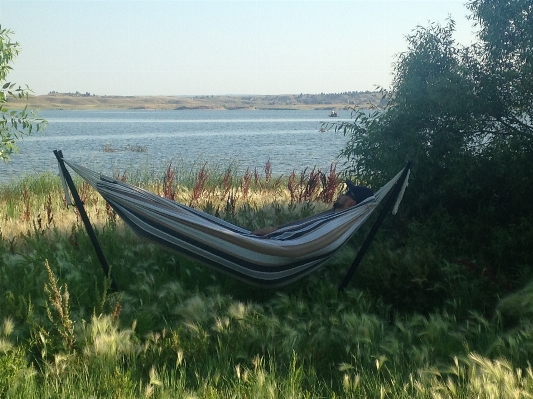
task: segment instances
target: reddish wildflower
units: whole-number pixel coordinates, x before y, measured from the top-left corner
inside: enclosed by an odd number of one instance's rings
[[[317,190],[319,186],[320,180],[320,174],[321,174],[320,170],[316,171],[314,167],[310,173],[305,186],[304,193],[304,200],[308,201],[312,201],[314,197],[314,195]]]
[[[271,180],[272,176],[272,167],[270,161],[271,160],[268,160],[265,165],[265,169],[264,167],[265,173],[265,180],[267,183]]]
[[[290,195],[291,199],[291,203],[295,202],[297,198],[297,188],[298,186],[296,180],[296,174],[294,170],[293,171],[289,177],[288,184],[287,188],[288,188]]]
[[[251,174],[249,169],[248,167],[241,181],[241,186],[243,197],[243,198],[247,198],[248,192],[249,194],[251,179]]]
[[[324,176],[323,181],[323,187],[322,191],[320,195],[322,199],[325,203],[332,203],[334,199],[340,182],[336,169],[337,163],[335,162],[330,165],[330,171],[327,177]]]
[[[23,216],[22,214],[23,221],[28,222],[30,219],[30,197],[29,192],[25,184],[23,187],[23,203],[24,207]]]
[[[205,190],[205,186],[208,178],[207,161],[202,167],[198,173],[197,179],[193,188],[193,193],[191,201],[191,204],[196,202],[200,199],[203,194]]]
[[[174,187],[175,171],[172,167],[172,163],[170,163],[167,168],[163,181],[163,196],[166,198],[171,200],[175,200],[176,193]]]
[[[227,197],[226,196],[232,187],[233,183],[233,179],[232,172],[231,168],[228,168],[225,173],[223,179],[221,183],[221,185],[223,192],[223,197]]]

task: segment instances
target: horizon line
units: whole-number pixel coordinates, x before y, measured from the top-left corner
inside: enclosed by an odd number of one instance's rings
[[[226,96],[230,97],[247,96],[289,96],[312,95],[320,96],[321,95],[332,95],[355,94],[366,94],[379,93],[379,90],[369,91],[371,90],[351,90],[353,91],[333,92],[307,93],[289,93],[267,94],[246,93],[240,94],[235,93],[231,94],[230,93],[224,94],[99,94],[88,92],[63,92],[51,91],[45,94],[29,94],[35,96],[64,95],[68,95],[84,97],[94,96],[105,97],[103,96],[124,97],[219,97]]]

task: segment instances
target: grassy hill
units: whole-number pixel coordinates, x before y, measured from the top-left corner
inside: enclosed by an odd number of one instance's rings
[[[357,107],[367,108],[373,105],[380,106],[381,95],[376,92],[351,92],[327,94],[273,95],[253,95],[195,96],[101,96],[77,93],[57,93],[53,92],[47,95],[31,96],[27,105],[31,109],[45,110],[50,109],[163,109],[171,110],[190,109],[215,109],[220,110],[229,109],[280,109],[339,110]],[[11,109],[23,108],[27,102],[17,99],[10,99],[8,105]]]

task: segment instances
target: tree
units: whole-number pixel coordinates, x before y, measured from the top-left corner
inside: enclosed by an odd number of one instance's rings
[[[5,105],[10,98],[23,98],[28,99],[30,91],[28,87],[22,88],[14,83],[6,81],[8,73],[12,69],[10,65],[15,57],[20,53],[20,45],[16,42],[12,42],[10,37],[13,32],[7,29],[3,29],[0,24],[0,112],[1,116],[0,121],[0,159],[4,161],[9,160],[11,155],[17,150],[16,141],[33,132],[44,129],[46,125],[46,121],[37,117],[34,113],[27,110],[27,105],[23,110],[17,111],[11,111]]]
[[[468,4],[468,8],[473,12],[471,18],[479,28],[480,48],[479,83],[485,85],[489,91],[488,95],[494,105],[485,116],[487,125],[505,134],[513,135],[524,135],[533,139],[533,3],[529,0],[471,0]]]
[[[417,27],[407,38],[408,50],[398,56],[394,68],[394,78],[390,90],[381,90],[386,103],[384,109],[373,112],[354,110],[354,121],[334,125],[336,129],[344,132],[350,138],[342,153],[347,159],[347,173],[357,175],[362,181],[378,187],[410,159],[416,161],[411,182],[402,205],[403,212],[411,220],[433,225],[428,231],[438,231],[440,244],[445,242],[454,251],[466,253],[469,248],[484,248],[498,236],[513,237],[509,229],[530,226],[527,234],[533,235],[533,212],[530,204],[533,197],[533,89],[533,5],[530,0],[470,0],[468,6],[479,29],[478,42],[468,47],[459,46],[452,37],[456,26],[451,18],[445,25],[433,24],[427,27]],[[502,263],[511,257],[502,244],[498,256]],[[507,246],[517,241],[509,239]]]

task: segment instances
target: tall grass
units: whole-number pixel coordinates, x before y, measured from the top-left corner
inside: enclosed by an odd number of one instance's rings
[[[0,321],[0,398],[136,398],[140,397],[241,398],[389,397],[400,398],[526,398],[533,392],[533,372],[529,362],[533,351],[533,324],[526,305],[514,313],[515,303],[529,303],[531,288],[527,288],[491,307],[483,302],[499,287],[459,262],[447,259],[416,235],[401,246],[394,245],[384,234],[378,236],[351,287],[341,293],[336,288],[354,257],[359,238],[339,252],[328,264],[304,280],[278,291],[256,290],[181,256],[140,240],[129,231],[89,186],[76,182],[120,290],[112,294],[76,210],[66,208],[60,182],[53,175],[24,180],[0,190]],[[216,172],[204,165],[186,182],[172,166],[161,173],[161,180],[136,182],[146,188],[250,228],[286,222],[328,207],[341,187],[334,167],[327,176],[314,170],[276,179],[267,165],[264,170],[247,171],[240,177],[229,167]],[[129,176],[123,173],[119,178],[128,181]]]

